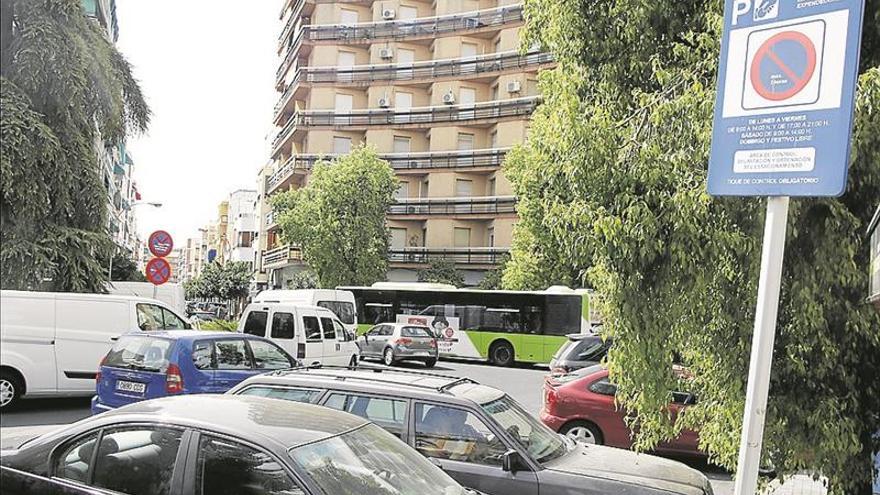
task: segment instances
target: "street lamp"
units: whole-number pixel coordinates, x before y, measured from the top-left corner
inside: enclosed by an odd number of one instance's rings
[[[132,207],[136,206],[147,205],[155,207],[155,208],[159,208],[163,206],[163,204],[159,202],[158,202],[137,201],[132,203],[131,204]]]

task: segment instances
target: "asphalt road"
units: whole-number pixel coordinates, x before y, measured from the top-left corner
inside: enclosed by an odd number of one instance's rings
[[[513,368],[502,368],[478,363],[457,361],[453,362],[442,361],[431,371],[440,373],[471,377],[484,384],[503,390],[519,402],[527,411],[537,414],[541,408],[543,376],[547,373],[547,369],[535,366],[521,366]],[[13,411],[0,413],[0,443],[14,441],[14,437],[26,436],[47,431],[54,426],[71,423],[90,415],[89,398],[76,398],[74,399],[40,399],[23,401],[17,409]],[[716,467],[693,461],[684,461],[693,467],[700,470],[710,478],[716,495],[733,495],[733,483],[728,473]],[[777,494],[819,495],[823,492],[805,488],[794,490],[776,491]],[[403,363],[404,368],[423,369],[423,365]]]

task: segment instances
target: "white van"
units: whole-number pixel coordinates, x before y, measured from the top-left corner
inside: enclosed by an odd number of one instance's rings
[[[359,349],[356,343],[354,334],[348,331],[334,313],[324,307],[284,303],[267,302],[249,304],[245,310],[239,323],[238,331],[270,339],[305,364],[318,363],[343,366],[357,364],[359,357]]]
[[[155,299],[164,303],[174,309],[180,314],[186,314],[186,308],[185,291],[182,283],[167,283],[156,287],[152,283],[146,282],[114,281],[107,284],[107,289],[110,294],[119,295],[129,295]]]
[[[120,335],[131,331],[192,328],[186,319],[164,303],[144,297],[97,294],[37,292],[2,290],[0,294],[0,407],[7,407],[21,397],[72,396],[88,396],[95,393],[95,379],[100,362]]]
[[[318,306],[328,309],[334,313],[349,332],[353,334],[357,334],[357,315],[354,294],[346,290],[322,289],[299,289],[297,290],[266,290],[261,292],[253,299],[252,303],[285,303],[310,306]]]

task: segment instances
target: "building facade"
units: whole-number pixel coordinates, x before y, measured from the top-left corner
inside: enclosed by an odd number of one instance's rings
[[[388,280],[415,281],[417,271],[435,259],[452,259],[472,285],[509,250],[516,216],[512,186],[499,168],[509,148],[526,139],[529,119],[540,100],[537,84],[538,71],[554,64],[551,57],[537,49],[520,52],[520,31],[524,22],[522,4],[512,0],[343,0],[286,0],[282,6],[276,84],[279,97],[274,116],[277,133],[272,141],[271,162],[262,173],[263,202],[277,192],[302,186],[316,160],[345,154],[360,143],[370,143],[391,164],[401,183],[387,217],[391,232]],[[264,240],[263,268],[269,285],[283,285],[273,272],[298,265],[298,249],[282,244],[269,210],[261,223]]]
[[[253,268],[255,253],[255,240],[257,233],[257,228],[255,214],[255,206],[257,190],[241,189],[231,193],[227,202],[227,212],[228,220],[226,230],[226,240],[224,256],[225,261],[248,262]]]

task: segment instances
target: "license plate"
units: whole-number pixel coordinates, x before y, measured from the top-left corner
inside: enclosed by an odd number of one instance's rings
[[[125,381],[117,381],[116,385],[116,389],[120,391],[131,392],[139,394],[143,394],[145,392],[146,384],[142,383],[133,382]]]
[[[429,354],[428,352],[424,351],[414,352],[415,357],[416,356],[428,356]]]

